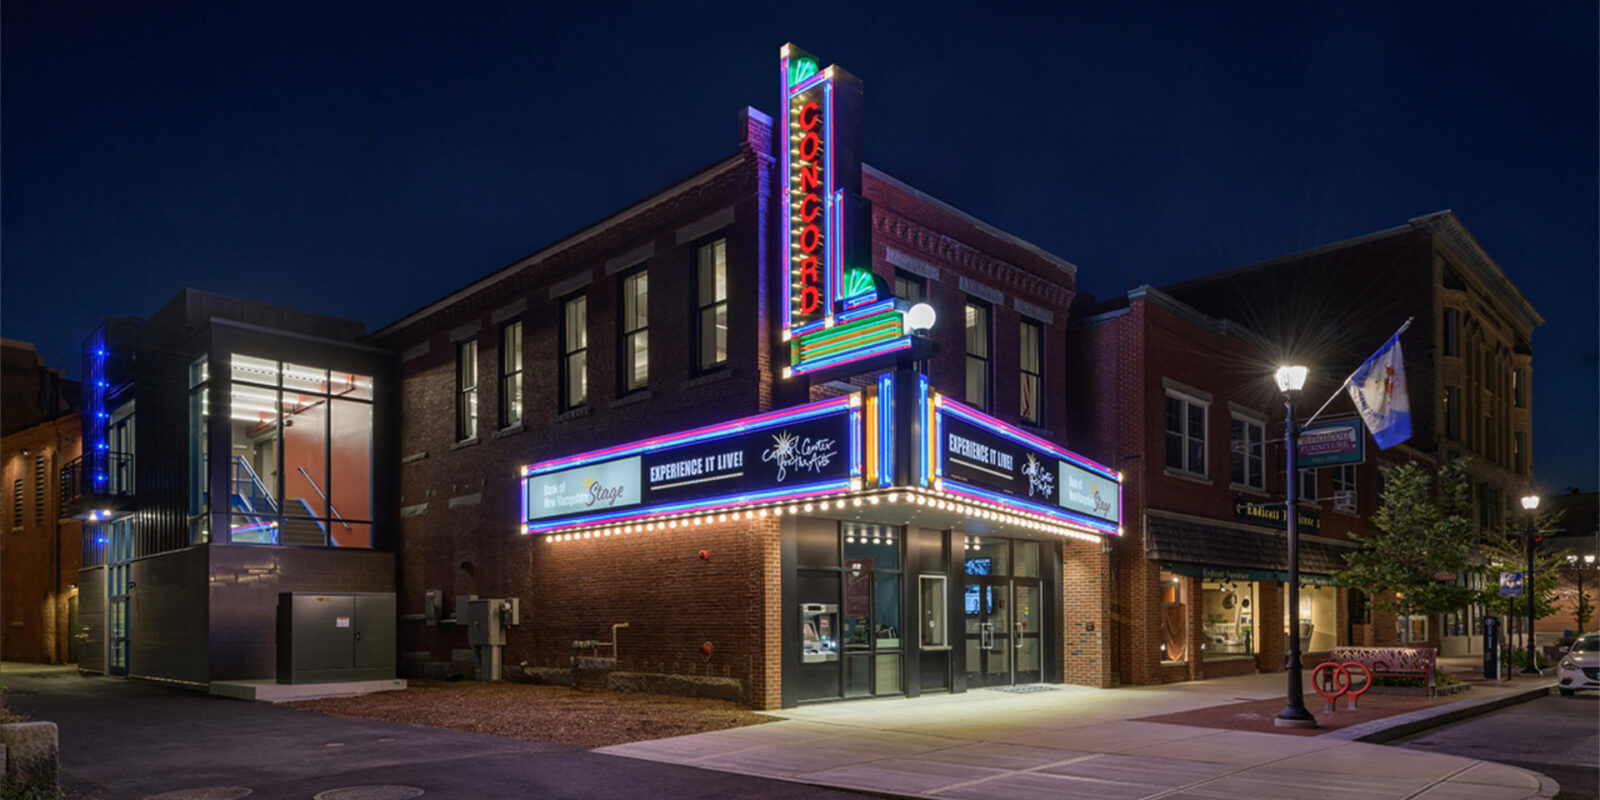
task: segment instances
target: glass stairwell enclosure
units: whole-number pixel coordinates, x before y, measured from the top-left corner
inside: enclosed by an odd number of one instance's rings
[[[372,377],[239,354],[231,354],[228,375],[228,418],[230,449],[225,462],[229,526],[229,543],[324,547],[371,548],[372,416],[373,386]],[[191,426],[191,458],[200,460],[199,474],[209,474],[211,454],[205,452],[203,432],[211,422],[210,403],[202,385],[197,403],[191,393],[191,407],[200,406],[202,420]],[[190,510],[203,515],[195,506],[207,505],[203,494]]]

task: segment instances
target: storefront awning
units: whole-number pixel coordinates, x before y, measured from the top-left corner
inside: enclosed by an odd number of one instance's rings
[[[1188,565],[1257,575],[1254,580],[1285,580],[1288,571],[1287,538],[1283,533],[1266,530],[1258,532],[1230,525],[1212,524],[1184,517],[1172,517],[1150,512],[1147,525],[1149,557],[1176,565]],[[1302,574],[1325,576],[1344,568],[1343,554],[1356,546],[1301,535],[1299,539],[1299,566]]]

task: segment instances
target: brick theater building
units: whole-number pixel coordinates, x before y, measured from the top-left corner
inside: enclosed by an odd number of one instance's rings
[[[430,676],[485,667],[462,623],[472,596],[520,601],[499,657],[506,678],[566,681],[575,652],[617,682],[726,696],[768,708],[819,700],[963,690],[971,686],[1049,681],[1108,686],[1106,536],[1116,534],[1115,474],[1049,444],[1065,440],[1064,326],[1074,291],[1075,267],[852,159],[859,151],[849,117],[861,90],[848,74],[799,55],[786,59],[786,112],[777,124],[753,109],[741,113],[736,150],[725,159],[375,332],[371,342],[399,353],[402,395],[399,549],[402,672]],[[1100,516],[1064,511],[1053,490],[1044,505],[1012,501],[1029,468],[1053,488],[1062,468],[1100,485]],[[916,302],[932,306],[938,322],[912,337],[906,311]],[[833,187],[836,201],[822,204],[808,184]],[[822,464],[804,457],[821,442],[832,448]],[[958,489],[960,462],[974,475]],[[944,428],[965,435],[933,441]]]

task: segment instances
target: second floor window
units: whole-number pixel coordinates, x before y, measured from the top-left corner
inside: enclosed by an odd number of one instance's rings
[[[475,339],[457,344],[457,408],[456,435],[457,441],[465,441],[477,437],[477,398],[478,392],[477,343]]]
[[[726,239],[718,239],[700,247],[697,252],[696,289],[696,363],[698,371],[707,371],[724,365],[727,360],[728,309]]]
[[[981,410],[989,410],[990,360],[990,308],[970,301],[965,305],[965,340],[966,362],[965,397],[967,403]]]
[[[642,269],[624,277],[621,285],[620,338],[622,363],[618,366],[621,379],[621,388],[624,393],[644,388],[648,384],[649,361],[648,322],[648,272]]]
[[[1166,466],[1170,469],[1178,470],[1202,476],[1206,475],[1206,424],[1207,408],[1206,404],[1188,397],[1169,393],[1165,399]]]
[[[1356,485],[1357,465],[1351,464],[1344,464],[1332,469],[1332,485],[1336,507],[1347,511],[1354,512],[1356,508]]]
[[[1298,492],[1300,500],[1311,501],[1318,501],[1317,475],[1319,471],[1315,468],[1299,468],[1298,473]]]
[[[513,321],[502,326],[500,340],[500,423],[502,427],[510,427],[522,422],[523,414],[522,374],[522,321]]]
[[[1444,308],[1443,313],[1443,354],[1447,356],[1460,356],[1459,337],[1459,311],[1454,308]]]
[[[561,406],[564,410],[584,405],[587,397],[587,319],[586,296],[580,294],[564,301],[562,306],[561,367]]]
[[[1230,458],[1231,480],[1234,484],[1265,490],[1264,445],[1264,427],[1259,422],[1235,416],[1231,419],[1230,436]]]
[[[1042,421],[1042,357],[1043,341],[1041,325],[1023,319],[1020,324],[1019,349],[1021,392],[1019,411],[1020,418],[1037,425]]]
[[[925,300],[926,290],[925,278],[899,270],[894,272],[894,282],[893,291],[896,298],[913,304]]]
[[[1445,390],[1444,402],[1445,422],[1445,434],[1448,439],[1461,440],[1461,422],[1462,418],[1461,401],[1461,394],[1459,388],[1454,386],[1447,386]]]

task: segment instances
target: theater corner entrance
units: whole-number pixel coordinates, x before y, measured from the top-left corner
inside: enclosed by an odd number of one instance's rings
[[[964,572],[963,599],[966,676],[968,688],[1033,683],[1042,681],[1043,632],[1046,622],[1039,566],[1040,546],[1039,542],[984,536],[962,535]]]

